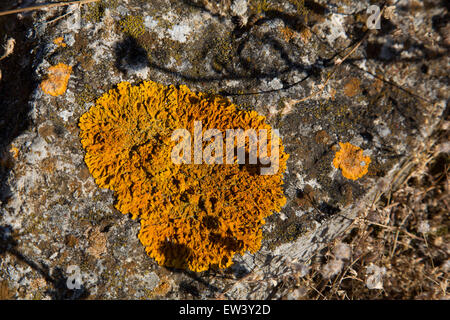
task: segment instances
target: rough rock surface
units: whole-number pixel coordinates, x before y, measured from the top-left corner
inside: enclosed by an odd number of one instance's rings
[[[0,274],[9,297],[30,299],[125,298],[280,298],[277,288],[279,278],[307,266],[310,258],[348,227],[359,212],[363,211],[400,176],[407,173],[407,164],[430,135],[445,108],[448,97],[448,10],[442,1],[398,1],[384,13],[379,30],[371,30],[357,50],[336,69],[323,91],[319,90],[333,70],[336,58],[344,56],[366,32],[367,7],[374,1],[270,1],[146,0],[104,1],[95,4],[60,8],[17,15],[0,17],[0,42],[6,37],[16,38],[15,54],[1,61],[0,99],[2,113],[0,119]],[[86,167],[79,137],[78,119],[100,95],[121,81],[140,82],[143,78],[167,84],[186,84],[193,90],[220,93],[245,109],[253,109],[266,116],[271,125],[280,130],[286,152],[290,154],[285,179],[286,206],[267,220],[262,248],[258,253],[235,258],[235,264],[229,269],[197,273],[160,267],[146,255],[137,237],[140,224],[115,210],[113,192],[98,188]],[[355,181],[346,179],[332,164],[339,142],[349,142],[362,148],[372,161],[367,175]],[[49,67],[60,63],[73,66],[66,93],[55,97],[43,93],[39,86]],[[80,289],[70,290],[66,283],[74,284],[79,270]],[[13,1],[6,1],[1,9],[11,8]],[[25,6],[46,1],[23,1]],[[62,36],[64,45],[53,41]],[[309,100],[298,101],[316,92]]]

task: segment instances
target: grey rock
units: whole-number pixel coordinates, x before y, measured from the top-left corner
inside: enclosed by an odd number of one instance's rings
[[[4,35],[15,38],[17,48],[14,54],[1,62],[0,100],[4,111],[0,115],[0,239],[0,277],[7,280],[15,298],[67,299],[88,298],[112,299],[161,298],[280,298],[284,294],[273,289],[284,279],[299,272],[295,265],[308,265],[311,258],[331,241],[345,232],[357,216],[365,211],[386,188],[408,173],[409,164],[430,137],[445,110],[449,92],[442,66],[448,65],[449,57],[439,29],[433,28],[433,18],[446,14],[441,0],[426,9],[419,6],[412,14],[406,5],[399,6],[390,20],[382,19],[381,30],[371,31],[366,41],[341,65],[321,92],[302,102],[295,102],[316,92],[333,68],[333,58],[362,36],[363,18],[370,1],[322,2],[304,11],[294,5],[295,1],[270,1],[271,7],[263,8],[255,1],[225,1],[218,5],[211,1],[131,0],[127,2],[108,1],[77,7],[59,8],[0,19],[0,41]],[[165,84],[187,84],[192,90],[218,92],[246,109],[253,109],[266,116],[271,125],[279,130],[286,150],[290,155],[285,179],[286,207],[267,219],[262,247],[255,255],[235,256],[235,263],[229,270],[212,270],[199,274],[160,267],[146,255],[137,238],[139,223],[115,211],[113,192],[98,188],[87,170],[79,138],[78,119],[93,103],[95,99],[121,81],[137,82],[147,78]],[[372,159],[368,174],[355,181],[346,179],[332,164],[338,142],[350,142],[363,149]],[[38,86],[48,67],[60,62],[71,65],[73,69],[66,92],[57,98],[43,93]],[[121,29],[120,21],[127,17],[142,17],[144,33],[138,34]],[[82,285],[78,290],[67,290],[68,268],[71,264],[79,267]],[[67,47],[56,46],[52,41],[62,35]],[[314,199],[313,204],[301,200],[306,191]],[[359,84],[349,88],[349,81],[355,78]]]

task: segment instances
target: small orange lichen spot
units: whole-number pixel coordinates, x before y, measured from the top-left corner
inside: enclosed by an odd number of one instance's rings
[[[16,147],[12,147],[10,150],[10,151],[15,159],[17,159],[19,155],[19,149]]]
[[[286,169],[287,155],[279,137],[273,138],[278,140],[279,152],[270,155],[271,160],[278,160],[279,166],[273,175],[260,175],[258,164],[238,164],[233,161],[229,164],[184,163],[176,164],[172,161],[171,152],[178,142],[171,138],[176,129],[186,129],[192,134],[198,120],[203,125],[200,130],[217,129],[224,137],[227,129],[257,130],[266,129],[270,138],[273,129],[265,122],[265,118],[254,111],[242,111],[224,97],[192,92],[184,84],[178,87],[168,86],[146,80],[137,87],[127,82],[118,83],[117,88],[105,93],[88,112],[82,115],[79,122],[81,142],[86,151],[85,162],[99,187],[113,189],[117,198],[116,208],[123,213],[140,219],[141,229],[138,236],[148,255],[164,266],[189,269],[198,272],[207,270],[212,266],[222,268],[230,267],[234,254],[242,254],[247,251],[256,252],[260,248],[265,218],[274,212],[279,211],[286,201],[283,191],[283,174]],[[267,144],[270,151],[272,142],[269,137]]]
[[[287,26],[283,27],[281,27],[280,25],[279,30],[281,34],[285,40],[285,41],[289,42],[291,39],[295,37],[295,33],[292,29]]]
[[[62,47],[66,47],[68,45],[64,42],[64,38],[62,37],[58,37],[54,39],[53,42],[55,44]]]
[[[300,33],[300,37],[303,42],[303,43],[308,44],[310,39],[312,35],[311,31],[307,28],[304,28]]]
[[[370,91],[371,91],[375,94],[381,92],[382,89],[384,84],[382,80],[378,78],[376,78],[371,84],[371,86]]]
[[[338,152],[337,151],[333,160],[333,164],[337,169],[341,169],[344,177],[348,179],[355,180],[362,177],[367,174],[369,165],[371,161],[370,157],[363,155],[363,150],[360,148],[349,143],[343,143],[339,142],[340,148],[341,148]]]
[[[48,69],[47,79],[43,80],[41,83],[41,88],[44,92],[53,96],[57,96],[62,94],[66,91],[68,82],[72,69],[72,67],[62,63],[60,63],[54,66],[53,66]]]
[[[356,95],[360,90],[360,80],[357,78],[351,78],[346,84],[344,87],[344,94],[348,96],[348,97],[352,97]]]

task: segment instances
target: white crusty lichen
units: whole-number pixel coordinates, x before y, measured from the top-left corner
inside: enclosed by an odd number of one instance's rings
[[[234,0],[233,3],[230,8],[233,13],[238,16],[244,16],[247,11],[247,1],[245,0]]]

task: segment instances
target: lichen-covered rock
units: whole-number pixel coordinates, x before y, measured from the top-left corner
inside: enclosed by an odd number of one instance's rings
[[[3,108],[0,117],[0,249],[2,289],[11,298],[262,298],[279,298],[283,293],[273,290],[284,276],[308,264],[311,257],[348,228],[359,212],[366,210],[377,196],[408,171],[408,163],[425,144],[442,114],[449,94],[444,66],[449,63],[446,27],[438,23],[448,14],[441,1],[419,2],[401,1],[381,19],[381,29],[367,30],[367,9],[371,1],[213,1],[131,0],[127,2],[103,0],[89,5],[64,7],[6,17],[1,20],[0,39],[13,38],[17,41],[14,53],[1,61],[0,99]],[[253,110],[264,116],[271,127],[279,130],[288,159],[284,180],[286,203],[281,212],[268,217],[262,232],[262,249],[253,254],[235,255],[231,268],[200,273],[181,272],[160,266],[146,254],[138,238],[140,223],[116,212],[113,191],[98,187],[85,164],[78,124],[81,116],[93,106],[96,99],[123,81],[139,85],[145,79],[167,85],[187,85],[191,90],[225,96],[245,111]],[[347,142],[363,151],[367,173],[355,180],[349,179],[332,163],[340,149],[338,142]],[[44,93],[39,84],[46,79],[49,68],[62,63],[72,68],[65,91],[56,96]],[[370,33],[360,46],[338,67],[336,63],[366,31]],[[321,86],[335,67],[336,71],[321,91]],[[7,0],[0,8],[12,7],[13,1]],[[37,4],[45,1],[27,1]]]

